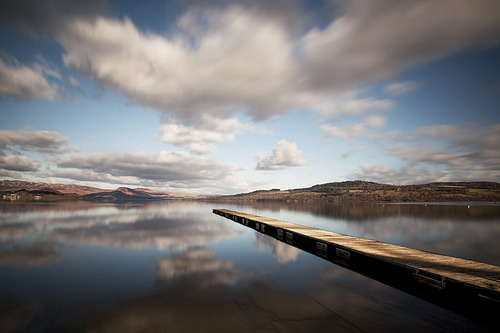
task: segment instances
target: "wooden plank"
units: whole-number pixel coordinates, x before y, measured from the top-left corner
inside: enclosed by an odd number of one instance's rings
[[[471,285],[476,288],[483,289],[496,293],[500,293],[500,267],[479,262],[432,253],[428,252],[368,239],[345,235],[292,223],[229,210],[220,209],[213,211],[223,215],[226,214],[232,218],[236,217],[259,223],[292,233],[291,238],[286,241],[291,242],[306,239],[311,239],[335,247],[342,247],[339,253],[349,257],[351,252],[362,256],[366,256],[390,264],[398,265],[414,271],[418,274],[433,274],[445,281],[453,281],[463,284]],[[286,238],[282,233],[282,241]]]

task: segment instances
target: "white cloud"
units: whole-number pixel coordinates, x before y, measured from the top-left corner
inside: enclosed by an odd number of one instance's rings
[[[365,124],[361,123],[352,123],[354,124],[349,124],[342,127],[337,126],[323,125],[321,126],[322,132],[325,137],[339,137],[343,139],[348,141],[352,141],[353,139],[358,138],[366,134],[366,128]]]
[[[378,99],[371,97],[362,97],[360,91],[355,89],[332,94],[331,92],[327,94],[312,92],[299,94],[303,105],[310,108],[323,119],[330,120],[336,120],[347,117],[358,116],[364,116],[371,114],[383,113],[392,109],[395,103],[388,99]]]
[[[312,27],[304,16],[297,20],[302,4],[294,3],[281,11],[275,4],[270,12],[262,9],[268,4],[248,6],[244,2],[213,8],[208,5],[189,7],[165,35],[142,31],[128,18],[118,19],[106,16],[102,2],[92,2],[87,8],[79,0],[61,9],[56,1],[47,1],[43,5],[22,3],[17,6],[0,4],[1,21],[35,31],[51,34],[64,49],[64,62],[69,68],[95,81],[102,87],[123,92],[131,102],[164,111],[172,121],[165,122],[157,133],[159,139],[199,154],[213,152],[216,143],[231,141],[239,130],[224,125],[234,122],[234,114],[245,112],[255,119],[266,119],[300,108],[310,109],[324,120],[333,121],[346,116],[360,118],[351,124],[322,127],[324,135],[351,140],[364,136],[374,139],[386,124],[386,119],[378,114],[392,109],[393,101],[364,96],[359,92],[364,83],[387,79],[405,68],[450,54],[464,48],[477,45],[488,46],[500,42],[500,3],[495,1],[442,0],[437,3],[431,0],[397,2],[389,6],[382,0],[365,1],[354,0],[339,3],[329,22]],[[491,175],[498,167],[498,148],[487,140],[499,142],[494,134],[478,131],[457,135],[454,128],[419,128],[412,135],[443,140],[451,150],[407,142],[388,148],[388,152],[416,166],[426,163],[452,166],[455,174],[468,168]],[[63,161],[64,169],[55,172],[90,178],[141,183],[166,181],[181,186],[189,186],[189,179],[197,179],[201,182],[225,178],[214,167],[217,163],[208,162],[208,172],[199,165],[203,161],[193,158],[194,167],[189,166],[185,157],[178,165],[188,171],[163,164],[155,168],[156,157],[142,164],[142,156],[134,156],[142,167],[134,168],[129,158],[112,153],[117,162],[104,161],[110,169],[104,170],[90,160],[96,155],[74,156]],[[36,98],[54,99],[60,96],[59,87],[48,80],[62,77],[42,60],[31,66],[8,64],[0,60],[0,96],[13,95],[23,99]],[[279,147],[279,142],[272,155],[261,159],[256,168],[275,170],[306,163],[304,156],[292,142]],[[393,95],[408,93],[418,85],[413,80],[386,85],[386,92]],[[222,171],[230,175],[236,169],[223,164]],[[217,119],[219,124],[203,126],[206,119]],[[44,149],[33,144],[23,144],[26,149]],[[452,139],[448,140],[442,135],[451,130]],[[414,149],[413,154],[403,151],[408,147]],[[46,149],[60,149],[60,145],[56,144]],[[22,142],[3,146],[23,146]],[[476,133],[487,134],[477,138]]]
[[[342,154],[342,158],[347,158],[359,151],[367,150],[366,149],[366,148],[362,146],[356,146],[354,147],[345,153]]]
[[[444,125],[438,125],[418,127],[412,131],[415,136],[414,140],[421,145],[415,148],[411,154],[404,151],[408,145],[401,140],[399,145],[393,153],[413,163],[424,162],[443,164],[447,165],[451,167],[470,166],[480,167],[484,169],[493,171],[500,169],[500,152],[498,148],[498,142],[500,142],[500,123],[488,126],[466,125],[467,126]],[[441,147],[433,147],[437,142]]]
[[[107,173],[84,169],[72,168],[52,169],[42,170],[37,173],[37,176],[47,179],[57,179],[53,182],[60,182],[60,179],[70,179],[71,181],[94,182],[105,184],[122,184],[138,186],[151,186],[155,184],[153,181],[144,180],[134,176],[117,176]]]
[[[364,118],[355,123],[351,123],[343,126],[321,125],[323,136],[328,137],[339,137],[347,141],[351,141],[357,138],[364,137],[372,137],[376,135],[376,129],[380,129],[385,127],[386,123],[386,117],[378,115],[372,115]]]
[[[50,32],[65,50],[64,59],[67,66],[99,83],[102,87],[122,91],[132,102],[162,110],[182,120],[185,125],[194,125],[198,116],[207,114],[223,119],[236,112],[245,111],[256,119],[265,119],[299,108],[308,108],[322,115],[332,116],[340,112],[359,115],[369,108],[387,109],[392,102],[370,98],[357,98],[346,101],[340,95],[368,81],[386,79],[402,69],[422,61],[440,57],[472,45],[490,45],[500,42],[500,4],[493,1],[461,1],[443,0],[438,4],[430,0],[399,2],[390,6],[379,0],[368,2],[355,0],[341,3],[327,16],[333,19],[321,28],[307,22],[308,16],[301,14],[301,5],[298,1],[285,6],[264,2],[252,3],[238,2],[225,6],[216,6],[210,3],[189,5],[166,36],[140,31],[129,18],[119,19],[102,16],[105,7],[101,1],[93,1],[88,8],[77,2],[65,7],[66,13],[51,1],[43,11],[36,6],[19,5],[15,8],[6,8],[5,21],[30,29]],[[409,91],[415,84],[410,81],[388,85],[388,90],[397,94]],[[330,4],[316,10],[331,10]],[[200,151],[209,151],[207,147],[194,147]],[[65,13],[73,19],[64,18]]]
[[[256,167],[257,170],[280,170],[288,168],[294,166],[300,166],[308,164],[302,151],[299,150],[296,143],[286,141],[281,139],[273,149],[272,155],[265,157],[260,157]]]
[[[382,128],[386,126],[387,121],[386,117],[378,115],[372,115],[374,116],[370,116],[366,117],[366,124],[368,127],[377,128]]]
[[[379,136],[378,139],[387,153],[401,159],[406,164],[397,169],[384,165],[363,165],[359,171],[349,176],[358,179],[365,179],[382,182],[407,184],[414,183],[421,183],[437,181],[472,181],[476,180],[493,181],[500,181],[500,152],[497,147],[500,140],[500,123],[488,126],[468,125],[470,126],[438,125],[417,127],[408,135]]]
[[[40,64],[36,64],[32,67],[18,64],[16,60],[11,64],[5,63],[1,57],[0,60],[0,97],[11,95],[23,100],[27,100],[35,98],[40,98],[52,101],[56,98],[63,98],[63,96],[58,85],[50,83],[46,77],[47,75],[51,76],[55,75],[53,69],[47,69]]]
[[[393,3],[389,6],[385,1],[369,1],[356,0],[343,3],[342,16],[336,18],[324,29],[312,29],[302,38],[301,45],[305,61],[302,71],[309,72],[310,85],[318,87],[335,89],[358,84],[363,82],[380,80],[395,74],[402,69],[417,63],[446,55],[471,45],[491,45],[500,42],[500,3],[493,1],[463,1],[446,0],[437,2],[430,0],[412,1],[408,2],[404,1]]]
[[[350,178],[355,179],[361,179],[380,183],[399,184],[403,185],[423,183],[452,181],[450,173],[446,171],[439,171],[422,168],[416,168],[408,165],[400,168],[393,168],[383,164],[369,165],[365,164],[360,166],[361,169],[349,175]]]
[[[37,163],[27,157],[18,155],[7,155],[1,156],[0,154],[0,168],[5,170],[16,171],[24,171],[22,172],[37,171],[38,167]]]
[[[8,150],[35,151],[44,154],[58,154],[70,150],[64,146],[69,139],[56,132],[50,131],[22,131],[0,130],[0,169],[14,171],[29,172],[38,171],[40,163],[20,154],[6,154],[3,150]],[[13,174],[5,174],[9,177],[13,177]]]
[[[65,151],[62,147],[68,140],[68,138],[59,134],[59,133],[52,131],[45,131],[41,130],[35,131],[22,131],[0,130],[0,149],[4,149],[8,147],[19,147],[23,150],[29,150],[34,149],[40,152],[51,153],[59,153]]]
[[[403,82],[397,82],[389,84],[384,87],[384,91],[389,94],[395,96],[405,95],[406,94],[417,89],[419,86],[418,82],[412,81],[405,81]]]
[[[409,165],[405,165],[401,167],[395,168],[380,164],[374,165],[361,165],[359,170],[347,176],[353,179],[362,179],[381,183],[400,184],[404,185],[424,183],[437,182],[466,181],[494,181],[498,182],[500,178],[500,171],[496,170],[485,170],[480,167],[476,167],[460,168],[448,170],[436,170],[425,167],[418,167]]]
[[[245,11],[239,6],[230,6],[224,10],[208,10],[203,13],[188,11],[180,18],[177,26],[178,32],[170,39],[151,33],[142,33],[128,18],[122,21],[101,17],[92,21],[73,20],[57,37],[65,49],[64,61],[71,68],[81,73],[89,75],[103,86],[121,90],[134,102],[176,114],[184,119],[193,121],[199,114],[208,113],[222,117],[240,107],[247,108],[249,113],[258,118],[265,118],[272,114],[283,112],[291,105],[284,98],[283,91],[290,79],[292,44],[286,31],[275,20],[267,20],[251,11]],[[200,26],[199,15],[203,16],[204,27]]]
[[[242,127],[241,123],[236,119],[221,119],[206,117],[201,117],[204,119],[199,121],[198,128],[188,127],[171,120],[163,123],[158,131],[157,136],[161,141],[174,144],[174,145],[185,148],[194,153],[201,154],[206,154],[215,150],[215,143],[219,142],[232,141],[236,133],[240,131]]]
[[[60,157],[54,161],[59,169],[51,170],[45,170],[39,174],[48,177],[75,179],[83,181],[106,182],[118,184],[127,184],[144,186],[167,187],[177,189],[187,188],[195,186],[200,189],[206,187],[223,188],[227,185],[221,181],[229,179],[237,171],[243,169],[235,164],[225,163],[213,158],[208,158],[184,152],[163,151],[159,153],[135,152],[106,152],[90,154],[71,155]]]

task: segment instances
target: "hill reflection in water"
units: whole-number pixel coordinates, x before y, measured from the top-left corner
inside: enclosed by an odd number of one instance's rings
[[[200,203],[100,204],[81,202],[66,202],[52,204],[6,203],[0,205],[0,332],[66,330],[123,332],[130,331],[235,331],[305,331],[312,330],[377,331],[413,329],[419,331],[480,331],[484,328],[455,314],[308,254],[211,213],[213,208],[226,208],[318,227],[330,230],[483,261],[499,265],[500,261],[496,240],[500,235],[498,206],[446,206],[362,204],[348,205],[314,205],[308,204],[280,205],[263,203],[244,206]]]

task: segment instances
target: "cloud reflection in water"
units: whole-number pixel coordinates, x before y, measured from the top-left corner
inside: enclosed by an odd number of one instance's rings
[[[185,279],[189,278],[190,280],[197,279],[197,287],[205,288],[214,285],[233,285],[237,282],[239,277],[233,266],[232,262],[228,260],[218,260],[214,258],[215,252],[207,248],[194,248],[180,254],[175,254],[169,257],[162,258],[157,261],[155,265],[157,278],[161,281],[169,281],[175,279],[177,280],[181,278]]]
[[[263,250],[267,248],[271,248],[273,255],[281,265],[289,262],[297,261],[298,254],[302,251],[292,246],[277,240],[271,237],[258,233],[256,233],[256,241],[254,244],[259,250]]]

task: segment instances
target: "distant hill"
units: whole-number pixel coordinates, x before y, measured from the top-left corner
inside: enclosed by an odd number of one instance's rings
[[[2,180],[0,183],[0,192],[23,190],[29,191],[42,190],[48,190],[57,192],[60,194],[70,194],[83,195],[93,193],[101,192],[106,190],[98,188],[76,185],[58,184],[54,184],[39,182],[30,182],[14,180]]]
[[[150,200],[205,200],[229,202],[261,201],[278,202],[309,202],[313,201],[352,202],[376,201],[383,202],[438,202],[461,201],[500,201],[500,184],[495,182],[448,182],[398,186],[358,180],[320,184],[305,188],[282,190],[278,189],[260,190],[241,194],[209,197],[205,195],[157,192],[144,188],[134,189],[123,187],[113,190],[108,190],[85,186],[60,184],[38,183],[20,181],[2,180],[0,184],[0,196],[5,200],[17,200],[26,201],[37,200],[48,201],[71,200],[83,200],[105,202],[139,201]]]
[[[164,193],[160,193],[149,190],[141,189],[134,189],[123,187],[117,189],[112,191],[106,191],[88,194],[81,197],[83,200],[98,201],[112,202],[117,201],[125,201],[148,200],[165,200],[170,199],[170,195]]]
[[[354,202],[369,201],[392,202],[439,202],[462,201],[500,201],[500,184],[495,182],[447,182],[400,186],[363,181],[353,181],[335,182],[317,185],[307,188],[283,190],[276,189],[265,191],[257,191],[234,195],[213,197],[212,200],[221,201],[263,201],[286,202],[329,201],[336,202]]]
[[[70,200],[84,200],[109,202],[128,201],[151,200],[171,200],[196,199],[206,197],[202,195],[177,193],[172,193],[156,192],[152,190],[143,188],[134,189],[123,187],[113,190],[108,190],[97,188],[77,185],[55,184],[20,181],[2,180],[0,183],[0,194],[2,199],[11,201],[16,200],[25,201],[38,200],[47,201]]]

